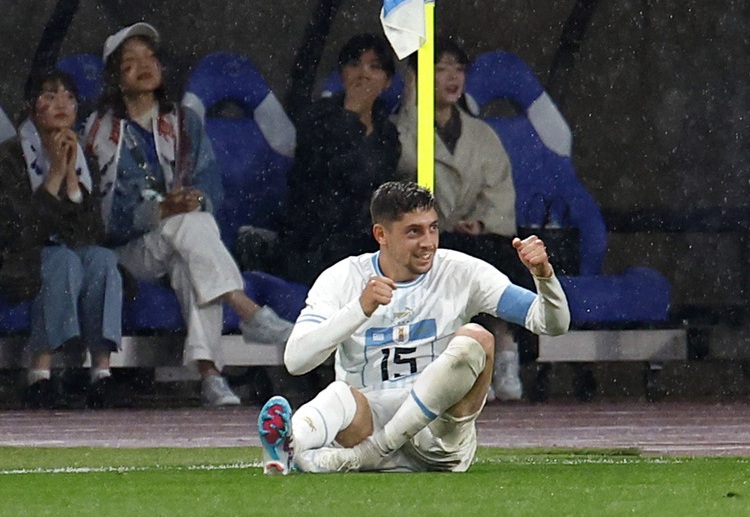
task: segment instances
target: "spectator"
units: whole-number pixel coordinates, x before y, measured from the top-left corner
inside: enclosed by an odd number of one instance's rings
[[[368,214],[369,199],[376,187],[384,181],[394,178],[400,150],[397,132],[377,97],[390,85],[395,68],[390,48],[384,38],[371,34],[360,34],[351,38],[339,52],[338,68],[345,91],[313,102],[298,118],[295,163],[289,177],[288,210],[286,215],[281,247],[288,258],[285,277],[310,285],[321,271],[341,258],[374,249]]]
[[[286,340],[292,324],[279,318],[271,308],[259,306],[245,295],[242,276],[231,255],[221,241],[218,228],[212,213],[222,199],[221,176],[212,148],[198,116],[189,109],[182,109],[167,100],[157,48],[160,37],[156,29],[147,23],[136,23],[107,38],[104,47],[104,89],[98,108],[86,126],[86,148],[95,157],[102,176],[103,210],[109,244],[116,247],[121,264],[137,278],[153,280],[167,275],[178,296],[187,328],[184,356],[185,364],[195,364],[202,378],[202,401],[209,406],[235,405],[241,403],[220,374],[223,362],[220,344],[223,323],[222,302],[226,303],[240,315],[242,331],[246,341],[280,343]]]
[[[527,271],[519,261],[510,240],[516,233],[515,210],[515,194],[509,157],[496,133],[484,122],[470,115],[464,108],[465,69],[469,62],[467,55],[460,47],[447,38],[437,38],[435,45],[435,190],[436,206],[441,228],[441,245],[446,248],[462,251],[487,261],[505,272],[513,282],[529,289],[534,288]],[[487,315],[480,315],[476,321],[486,326],[494,334],[496,343],[495,374],[491,391],[501,400],[516,400],[522,397],[522,386],[519,374],[519,357],[517,341],[507,323]],[[398,167],[400,173],[415,179],[417,170],[415,80],[416,60],[412,59],[404,101],[398,114],[394,117],[402,144],[402,153]]]
[[[93,408],[115,404],[115,392],[110,370],[110,354],[118,349],[121,341],[122,281],[114,252],[100,245],[104,239],[99,196],[99,170],[87,164],[73,128],[77,113],[77,93],[73,79],[61,71],[38,72],[32,76],[26,100],[28,116],[19,127],[19,134],[0,146],[0,211],[2,215],[1,240],[0,290],[7,299],[16,302],[32,299],[30,334],[28,344],[31,355],[25,398],[26,406],[32,408],[52,408],[64,403],[58,384],[51,380],[52,354],[62,348],[80,348],[81,343],[88,347],[92,360],[88,401]]]

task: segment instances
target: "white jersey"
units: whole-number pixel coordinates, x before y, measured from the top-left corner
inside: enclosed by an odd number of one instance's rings
[[[390,303],[379,307],[368,319],[359,303],[359,298],[369,278],[374,275],[383,276],[378,264],[379,253],[366,254],[342,260],[322,273],[309,292],[306,305],[298,318],[287,346],[285,360],[292,373],[304,372],[319,364],[335,350],[336,377],[359,389],[402,388],[412,383],[418,374],[444,350],[458,328],[467,323],[471,317],[481,312],[489,313],[539,332],[544,332],[544,326],[527,317],[532,303],[539,297],[534,293],[512,284],[506,276],[488,263],[457,251],[438,249],[431,270],[410,282],[398,283]],[[564,299],[559,283],[552,277],[553,291]]]

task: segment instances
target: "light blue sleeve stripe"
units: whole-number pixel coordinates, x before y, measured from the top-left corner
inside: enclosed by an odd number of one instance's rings
[[[501,296],[497,306],[497,315],[503,320],[525,326],[525,319],[529,309],[536,296],[536,294],[524,288],[511,284],[506,289]]]
[[[307,315],[302,315],[298,317],[297,322],[310,322],[319,323],[325,321],[326,318],[323,317],[318,315],[310,314],[305,314]]]
[[[436,419],[438,415],[429,410],[422,402],[417,396],[412,389],[411,395],[414,400],[418,406],[425,415],[432,420]]]

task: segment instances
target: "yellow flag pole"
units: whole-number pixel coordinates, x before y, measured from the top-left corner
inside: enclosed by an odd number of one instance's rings
[[[435,2],[427,1],[425,7],[426,42],[419,48],[417,58],[418,67],[417,82],[417,150],[418,162],[417,177],[418,183],[434,192],[434,143],[435,139],[434,124],[434,18]]]

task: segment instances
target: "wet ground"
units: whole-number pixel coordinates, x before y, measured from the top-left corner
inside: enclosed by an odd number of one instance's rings
[[[480,445],[510,447],[616,448],[639,448],[644,454],[692,456],[750,456],[750,404],[742,402],[716,403],[669,402],[665,403],[629,402],[592,402],[565,401],[544,403],[489,403],[478,422]],[[48,411],[12,410],[0,411],[0,446],[25,446],[166,447],[232,447],[260,445],[255,430],[259,406],[244,406],[230,409],[206,409],[195,407],[172,409],[127,409],[92,411]]]

